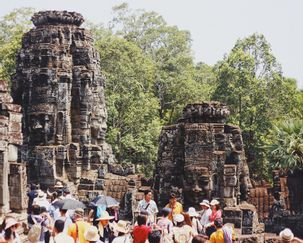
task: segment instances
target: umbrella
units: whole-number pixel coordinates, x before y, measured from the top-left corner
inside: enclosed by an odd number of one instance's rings
[[[64,200],[60,200],[53,203],[53,206],[56,207],[60,208],[61,209],[67,210],[72,209],[70,210],[80,208],[84,209],[86,206],[81,202],[77,200],[73,199],[62,199]]]
[[[119,205],[119,202],[115,199],[109,196],[101,195],[99,195],[90,202],[90,206],[102,206],[106,207],[117,206]]]

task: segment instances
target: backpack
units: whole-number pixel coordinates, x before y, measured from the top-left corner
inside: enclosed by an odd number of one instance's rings
[[[39,224],[33,216],[32,219],[34,223],[30,229],[28,233],[28,238],[31,238],[33,242],[34,240],[39,241],[41,237],[42,231],[42,227],[40,222]]]

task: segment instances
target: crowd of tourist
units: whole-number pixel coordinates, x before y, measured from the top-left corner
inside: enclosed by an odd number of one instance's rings
[[[168,204],[159,212],[156,202],[152,200],[152,192],[148,190],[144,192],[144,199],[139,202],[134,221],[133,223],[119,219],[116,210],[110,210],[110,208],[104,208],[100,211],[97,206],[90,211],[87,216],[83,208],[78,208],[71,210],[56,207],[56,202],[67,198],[73,199],[69,191],[58,184],[56,188],[60,188],[50,202],[46,197],[46,194],[42,191],[33,186],[28,194],[29,199],[28,222],[29,230],[27,236],[27,242],[36,243],[97,243],[101,242],[106,243],[174,243],[199,243],[203,242],[218,243],[230,243],[236,241],[235,232],[231,224],[223,224],[222,217],[222,212],[219,201],[214,199],[210,201],[204,199],[200,204],[202,210],[198,211],[192,206],[185,212],[182,204],[178,202],[175,194],[171,193]],[[18,232],[18,228],[20,224],[15,218],[8,216],[3,219],[0,229],[0,242],[15,243],[22,243]],[[295,237],[290,229],[284,229],[280,234],[280,238],[281,242],[303,242],[299,239]]]

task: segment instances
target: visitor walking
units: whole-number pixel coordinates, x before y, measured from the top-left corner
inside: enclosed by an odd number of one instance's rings
[[[116,223],[114,223],[114,229],[118,234],[118,236],[113,239],[112,243],[128,243],[132,242],[130,234],[130,222],[124,221],[125,220],[120,220]]]
[[[1,233],[0,236],[0,242],[13,243],[21,243],[21,240],[19,234],[17,233],[17,229],[20,225],[17,220],[13,217],[9,217],[11,216],[4,218],[4,222],[2,225],[3,228]]]
[[[91,226],[85,231],[84,236],[85,240],[89,242],[90,243],[102,243],[102,241],[100,241],[99,237],[98,230],[95,225],[94,227],[93,225]]]
[[[176,195],[173,193],[171,193],[170,196],[169,203],[164,207],[169,208],[172,210],[169,216],[168,215],[168,219],[172,221],[174,216],[174,215],[179,214],[181,214],[183,211],[183,207],[181,203],[177,202]]]
[[[195,234],[201,233],[202,231],[202,226],[198,218],[199,216],[199,215],[196,211],[194,207],[190,207],[188,210],[187,214],[189,215],[191,222],[192,227],[195,232]]]
[[[210,221],[210,216],[212,212],[212,210],[210,208],[209,201],[207,200],[203,200],[200,204],[200,205],[202,209],[200,216],[200,221],[202,228],[202,234],[206,234],[206,226],[209,225]]]
[[[191,242],[192,239],[196,234],[193,229],[189,225],[185,224],[184,220],[184,216],[181,214],[178,214],[174,215],[174,223],[177,225],[173,227],[173,239],[175,243],[186,243]]]
[[[144,215],[138,215],[137,218],[137,223],[138,225],[134,227],[133,232],[134,243],[145,243],[148,237],[148,235],[152,230],[151,226],[148,226],[146,225],[147,221],[147,217]]]
[[[221,210],[219,201],[215,199],[213,199],[210,203],[211,208],[212,212],[209,218],[210,223],[206,225],[206,233],[208,237],[210,237],[212,233],[216,231],[216,226],[215,228],[214,221],[217,219],[222,219],[222,212]]]
[[[84,210],[81,208],[77,208],[74,213],[73,219],[74,221],[74,223],[69,226],[68,229],[68,235],[69,235],[73,238],[75,242],[84,243],[88,243],[88,241],[86,241],[84,237],[84,233],[90,226],[90,224],[84,221]]]
[[[144,193],[144,199],[141,200],[138,204],[138,209],[139,215],[142,210],[147,211],[149,215],[148,214],[148,219],[147,224],[149,225],[153,225],[151,224],[156,223],[156,214],[158,213],[158,209],[156,204],[154,200],[152,200],[152,191],[150,190],[146,190]]]
[[[109,221],[114,219],[114,216],[110,216],[107,211],[102,211],[101,214],[100,218],[99,218],[95,220],[99,222],[97,227],[100,236],[100,240],[105,243],[111,243],[115,236],[113,231],[111,226],[110,228],[110,223]]]
[[[171,209],[169,208],[163,208],[161,212],[162,213],[162,217],[158,220],[157,225],[161,230],[162,232],[161,239],[161,243],[168,243],[172,242],[173,228],[173,224],[168,218],[169,214],[171,213]]]
[[[235,236],[233,231],[230,229],[226,227],[225,229],[221,228],[223,227],[223,222],[221,218],[219,218],[214,220],[214,225],[216,229],[216,231],[211,234],[210,239],[210,243],[231,243],[235,240]]]
[[[74,243],[74,239],[65,232],[64,233],[64,228],[65,222],[63,220],[59,219],[55,221],[53,231],[53,237],[52,237],[50,242],[53,243],[62,243],[60,242],[69,243]]]

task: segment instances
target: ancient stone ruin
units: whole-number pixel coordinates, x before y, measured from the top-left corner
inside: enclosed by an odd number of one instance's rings
[[[99,54],[93,46],[93,40],[90,32],[80,27],[84,20],[81,14],[73,12],[59,11],[37,12],[32,18],[35,27],[25,34],[22,40],[22,47],[17,56],[16,71],[13,81],[13,91],[14,101],[23,106],[23,129],[24,143],[22,151],[22,161],[27,162],[28,182],[40,184],[41,188],[45,189],[54,185],[57,180],[64,182],[74,192],[78,192],[80,197],[94,194],[106,191],[119,200],[126,193],[129,178],[125,177],[129,174],[135,174],[132,166],[123,167],[117,164],[110,145],[105,142],[107,114],[104,93],[104,79],[101,74]]]
[[[27,208],[26,199],[26,172],[25,165],[21,163],[18,154],[19,149],[22,142],[21,119],[22,121],[21,106],[19,105],[13,104],[13,100],[9,93],[7,81],[0,80],[0,215],[10,212],[12,210],[19,212]]]
[[[177,124],[163,127],[160,137],[158,160],[156,167],[154,188],[156,193],[158,203],[163,207],[168,201],[170,192],[173,191],[179,196],[179,200],[184,203],[185,207],[194,206],[199,209],[199,203],[204,199],[211,199],[216,198],[220,200],[225,207],[225,222],[229,222],[234,223],[236,228],[241,228],[243,234],[249,234],[253,232],[253,228],[257,228],[257,223],[254,222],[255,213],[255,209],[253,205],[239,203],[246,201],[248,197],[248,190],[252,188],[245,156],[241,132],[240,128],[236,126],[225,124],[227,118],[230,112],[226,106],[218,102],[190,104],[185,107],[183,111],[183,115],[179,120]]]

